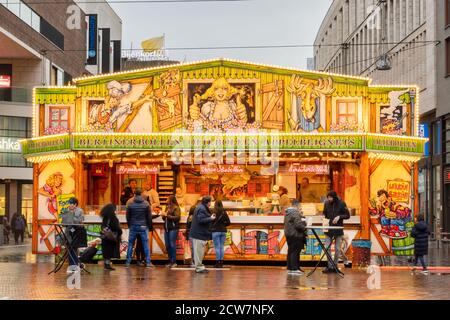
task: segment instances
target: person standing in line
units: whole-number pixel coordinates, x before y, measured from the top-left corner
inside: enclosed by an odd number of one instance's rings
[[[140,235],[142,244],[144,251],[146,263],[146,268],[152,268],[148,240],[149,230],[152,230],[152,220],[150,204],[142,198],[140,189],[136,189],[134,200],[127,207],[126,214],[126,218],[129,229],[128,249],[127,250],[126,267],[129,267],[132,257],[134,243],[138,234]]]
[[[116,215],[116,206],[113,204],[106,204],[101,210],[100,215],[102,218],[102,230],[105,230],[105,232],[110,232],[115,236],[115,240],[110,239],[106,238],[107,237],[102,238],[102,253],[104,260],[104,270],[115,270],[111,265],[111,259],[116,259],[120,258],[120,247],[122,231],[119,221]]]
[[[292,205],[286,209],[286,214],[284,220],[284,231],[288,247],[287,260],[287,266],[288,274],[293,275],[300,275],[304,273],[300,269],[299,263],[301,250],[305,247],[307,235],[306,224],[305,220],[299,208],[300,202],[296,199],[292,201]]]
[[[165,238],[165,242],[168,253],[169,263],[168,261],[167,267],[172,268],[177,266],[176,261],[176,242],[179,230],[179,223],[181,215],[181,211],[179,206],[177,200],[176,196],[172,195],[168,198],[167,211],[161,214],[161,216],[164,221]]]
[[[23,243],[24,239],[24,234],[26,227],[26,222],[25,217],[21,214],[17,212],[15,212],[11,220],[11,225],[12,231],[14,235],[15,243],[17,246],[19,243],[19,237],[20,239],[20,243]]]
[[[195,267],[194,260],[194,255],[193,242],[191,237],[190,236],[190,231],[194,214],[197,207],[201,202],[201,200],[198,200],[195,205],[191,206],[189,212],[186,223],[186,229],[184,235],[186,240],[186,244],[190,247],[191,254],[189,263],[191,267]]]
[[[212,224],[211,228],[215,251],[216,257],[216,261],[215,268],[223,268],[224,250],[224,246],[226,238],[227,231],[226,227],[230,225],[230,220],[228,215],[224,208],[221,200],[217,200],[215,203],[214,209],[213,211],[216,216],[216,218]]]
[[[415,254],[414,265],[411,271],[415,271],[417,265],[419,261],[422,266],[422,274],[429,274],[425,260],[424,256],[428,255],[428,240],[430,232],[429,231],[428,226],[426,222],[423,214],[419,214],[417,218],[417,222],[413,228],[411,233],[411,237],[415,238],[414,249],[414,256]]]
[[[345,202],[340,199],[335,191],[330,191],[327,195],[328,200],[325,204],[324,209],[324,214],[326,219],[329,219],[329,226],[336,226],[343,227],[343,221],[350,218],[350,213]],[[326,234],[326,248],[335,238],[335,246],[336,250],[333,258],[335,264],[338,265],[340,254],[340,249],[342,244],[344,233],[343,229],[335,230],[330,229]],[[328,267],[323,270],[323,273],[334,273],[337,271],[334,270],[330,261],[328,261]]]
[[[215,219],[215,214],[212,214],[209,208],[211,204],[211,196],[205,196],[195,210],[190,231],[190,237],[193,241],[194,252],[195,270],[196,273],[207,273],[208,271],[203,264],[203,260],[205,252],[205,248],[207,241],[211,240],[211,235],[210,228],[211,224]]]

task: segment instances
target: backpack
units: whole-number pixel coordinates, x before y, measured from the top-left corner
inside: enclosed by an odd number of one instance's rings
[[[15,225],[15,230],[23,230],[25,229],[25,225],[24,221],[22,217],[19,217],[15,219],[14,227]]]

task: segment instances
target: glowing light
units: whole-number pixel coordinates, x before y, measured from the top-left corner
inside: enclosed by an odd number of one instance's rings
[[[75,152],[69,152],[67,153],[63,153],[53,154],[38,156],[27,157],[26,160],[32,163],[42,163],[56,161],[70,159],[75,158]]]

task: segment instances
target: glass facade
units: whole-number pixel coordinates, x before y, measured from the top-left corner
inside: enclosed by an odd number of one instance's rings
[[[31,137],[32,135],[32,125],[31,118],[0,116],[0,167],[32,167],[32,164],[27,162],[22,156],[18,143],[18,140]]]
[[[41,17],[36,13],[26,4],[22,1],[18,0],[0,0],[0,5],[3,5],[5,7],[28,25],[38,32],[40,32],[40,21]]]
[[[27,224],[32,224],[32,220],[33,194],[33,184],[21,184],[21,210],[22,214],[26,217]]]
[[[0,216],[4,216],[6,212],[6,185],[2,183],[1,185],[0,183]]]

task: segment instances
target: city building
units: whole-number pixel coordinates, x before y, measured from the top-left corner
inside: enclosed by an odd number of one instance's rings
[[[445,57],[440,57],[436,54],[441,50],[441,55],[445,56],[445,25],[444,21],[445,17],[444,2],[448,5],[448,1],[422,0],[334,0],[321,25],[314,44],[315,66],[318,70],[371,77],[374,84],[384,83],[389,84],[416,84],[420,89],[420,114],[422,133],[430,139],[425,151],[425,156],[419,163],[419,195],[420,207],[419,212],[425,214],[432,228],[432,238],[439,236],[441,229],[445,232],[450,232],[450,225],[443,223],[443,216],[450,216],[450,209],[443,208],[445,203],[442,191],[444,186],[443,147],[442,136],[445,125],[440,117],[444,114],[441,110],[445,109],[445,94],[437,92],[448,90],[448,83],[443,82],[445,66]],[[397,121],[414,116],[397,112]],[[440,93],[442,97],[441,108],[437,100]],[[438,31],[436,26],[441,19],[441,27]],[[438,38],[436,32],[442,33]],[[441,44],[436,46],[440,39]]]
[[[55,3],[12,0],[0,0],[0,171],[0,216],[5,215],[10,219],[15,212],[21,212],[26,216],[28,223],[31,223],[32,199],[33,195],[32,183],[33,175],[32,164],[25,161],[21,155],[19,140],[31,137],[32,127],[32,95],[34,86],[60,86],[69,84],[73,77],[90,74],[96,74],[99,70],[89,65],[86,45],[90,35],[87,25],[89,18],[81,8],[72,1],[68,0]],[[52,127],[49,131],[66,130],[71,117],[64,104],[53,104],[49,110],[51,117],[44,120]],[[121,24],[118,17],[105,10],[98,13],[98,26],[105,29],[109,21],[111,23],[112,39],[120,39],[121,35]],[[120,69],[120,55],[113,50],[112,68],[100,69],[109,72]],[[87,12],[95,12],[95,5],[91,11],[87,8]],[[101,63],[102,50],[98,55]],[[109,15],[103,20],[102,14]],[[99,37],[95,33],[94,41]],[[117,43],[112,41],[112,47]]]

